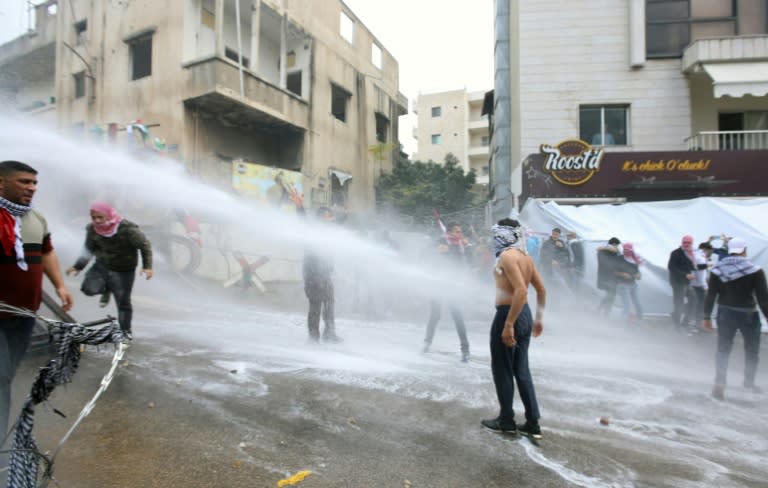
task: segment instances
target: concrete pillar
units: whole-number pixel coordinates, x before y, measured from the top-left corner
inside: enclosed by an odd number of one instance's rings
[[[225,57],[224,28],[224,0],[215,0],[215,25],[216,47],[216,56],[221,57]]]
[[[280,30],[280,60],[279,83],[279,88],[285,89],[287,84],[287,69],[286,65],[287,61],[287,41],[286,37],[287,23],[287,19],[285,15],[282,16]]]
[[[260,38],[260,24],[261,4],[261,0],[254,0],[253,2],[251,16],[251,38],[250,43],[251,65],[251,70],[258,74],[259,72],[259,60]]]

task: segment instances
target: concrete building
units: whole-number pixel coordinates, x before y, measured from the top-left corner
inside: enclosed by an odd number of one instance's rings
[[[450,153],[457,157],[465,171],[475,170],[478,183],[487,184],[489,175],[489,126],[487,117],[481,115],[485,92],[468,92],[463,89],[459,90],[419,95],[415,103],[414,111],[417,115],[417,125],[413,131],[417,141],[417,153],[413,156],[415,160],[443,163],[445,156]]]
[[[506,69],[509,73],[507,87],[509,107],[497,105],[505,101],[495,100],[496,131],[505,125],[510,132],[501,138],[495,132],[493,140],[509,139],[510,160],[497,163],[512,165],[511,188],[514,197],[521,195],[522,163],[529,154],[538,153],[540,146],[576,138],[610,152],[765,149],[768,145],[768,10],[767,0],[541,0],[531,2],[496,0],[497,47],[508,40],[508,56],[496,57],[497,85]]]
[[[391,167],[393,152],[398,150],[398,117],[407,112],[407,100],[399,91],[399,64],[341,0],[180,0],[115,2],[71,0],[60,5],[51,0],[36,6],[34,30],[0,47],[0,93],[7,105],[27,114],[55,119],[59,129],[90,132],[94,129],[121,130],[135,120],[151,130],[151,135],[176,150],[191,172],[209,182],[231,187],[233,161],[245,161],[303,173],[305,200],[313,206],[335,204],[357,211],[370,210],[374,204],[374,184],[381,171]]]

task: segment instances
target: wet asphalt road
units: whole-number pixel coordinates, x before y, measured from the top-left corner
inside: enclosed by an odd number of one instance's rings
[[[569,332],[565,321],[536,343],[540,351],[552,351],[546,360],[538,356],[532,365],[543,410],[545,439],[536,447],[527,440],[483,431],[478,422],[493,411],[492,384],[485,345],[486,323],[470,321],[470,334],[477,354],[468,365],[458,364],[458,351],[435,353],[427,359],[437,368],[446,368],[442,377],[423,374],[397,376],[394,388],[381,388],[382,380],[373,375],[373,385],[325,380],[321,371],[263,369],[255,376],[237,365],[253,360],[241,352],[211,349],[197,341],[185,342],[177,336],[137,337],[108,390],[63,447],[55,461],[54,477],[61,488],[146,487],[276,487],[278,481],[304,469],[313,473],[297,486],[304,488],[331,487],[543,487],[598,486],[677,487],[693,486],[768,487],[762,461],[768,435],[766,397],[747,397],[735,387],[728,390],[729,402],[716,402],[708,396],[713,336],[687,337],[669,332],[664,324],[648,324],[646,330],[631,331]],[[111,349],[87,349],[72,384],[57,389],[49,402],[38,409],[34,434],[43,450],[52,450],[97,388],[111,361]],[[46,354],[32,354],[25,360],[14,384],[14,403],[20,404],[39,366],[47,361]],[[609,361],[629,355],[650,368],[637,367],[630,375],[623,369],[594,368],[588,359],[590,347],[599,348]],[[136,297],[141,315],[161,324],[183,312]],[[440,389],[421,395],[432,380],[442,382],[449,399],[440,398]],[[651,334],[659,339],[652,349],[642,349],[640,341]],[[442,325],[439,334],[453,347],[451,325]],[[759,378],[768,378],[764,340]],[[303,338],[303,316],[292,317],[297,335]],[[693,369],[692,379],[679,379],[674,369]],[[611,425],[601,426],[594,419],[607,413]],[[423,327],[417,323],[412,338],[417,345]],[[731,364],[742,361],[737,343]],[[67,413],[67,420],[55,414],[51,407]],[[95,308],[84,315],[94,318],[101,313]],[[616,350],[617,342],[628,349]],[[637,402],[648,396],[650,403]]]
[[[139,342],[129,349],[127,360],[91,414],[81,424],[55,459],[54,476],[61,487],[273,487],[289,474],[308,468],[314,473],[299,485],[303,487],[446,487],[571,486],[524,456],[527,440],[503,437],[480,429],[476,422],[468,422],[466,409],[456,405],[421,400],[337,385],[325,384],[277,375],[267,381],[270,395],[253,397],[245,385],[241,395],[188,395],[189,390],[160,365],[154,371],[131,363],[131,356],[163,353]],[[108,350],[86,352],[81,369],[72,385],[58,389],[50,403],[74,420],[82,404],[98,387],[101,375],[109,366]],[[36,436],[40,446],[54,447],[71,423],[42,405],[36,419]],[[37,355],[26,362],[16,384],[29,384],[43,356]],[[192,357],[188,368],[205,369],[199,357]],[[312,411],[315,418],[293,415],[295,411]],[[484,412],[470,412],[470,419],[478,421]],[[227,379],[216,377],[209,380],[218,383]]]

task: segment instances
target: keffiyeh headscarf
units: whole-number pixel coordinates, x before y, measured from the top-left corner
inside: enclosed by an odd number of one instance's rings
[[[718,276],[723,283],[729,282],[750,274],[755,273],[761,269],[744,256],[730,255],[720,260],[712,269],[711,273]]]
[[[515,248],[520,250],[525,253],[525,241],[523,238],[523,231],[521,227],[504,226],[496,224],[491,229],[493,235],[494,253],[497,258],[504,250],[511,248]]]
[[[95,202],[91,205],[90,210],[97,212],[106,216],[106,220],[101,224],[93,223],[93,229],[98,234],[105,237],[112,237],[117,233],[119,225],[123,218],[109,203],[103,202]]]
[[[634,247],[632,243],[626,242],[622,244],[622,253],[626,261],[633,264],[640,266],[644,264],[644,259],[638,254],[634,251]]]
[[[695,266],[696,264],[693,245],[694,239],[691,235],[687,235],[682,238],[681,244],[681,248],[689,259]]]
[[[21,220],[31,209],[31,206],[27,206],[14,203],[0,196],[0,245],[3,251],[7,255],[15,255],[17,266],[24,271],[28,271],[28,266],[25,260],[22,235]]]

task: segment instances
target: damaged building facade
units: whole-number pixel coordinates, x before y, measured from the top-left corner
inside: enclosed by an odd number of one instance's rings
[[[335,205],[359,212],[374,208],[374,184],[381,172],[391,168],[393,155],[399,151],[398,117],[406,113],[407,99],[398,91],[399,64],[345,4],[338,0],[172,0],[161,2],[146,0],[99,1],[75,0],[64,2],[47,1],[35,7],[35,29],[0,47],[0,94],[5,104],[29,116],[42,117],[62,130],[89,132],[95,127],[120,128],[137,121],[165,146],[173,148],[190,173],[204,181],[231,189],[234,165],[242,161],[302,173],[305,203],[310,206]]]

